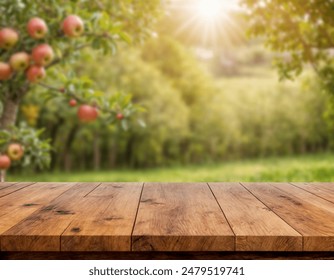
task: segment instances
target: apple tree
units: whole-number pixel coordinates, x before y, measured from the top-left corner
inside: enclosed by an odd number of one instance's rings
[[[334,1],[330,0],[326,1],[320,0],[307,1],[293,0],[242,0],[241,2],[246,9],[250,35],[263,37],[266,45],[278,54],[275,63],[278,68],[281,79],[292,79],[300,74],[306,66],[310,66],[314,69],[330,92],[334,93],[334,58],[333,54],[334,44]]]
[[[44,132],[24,124],[17,124],[18,108],[23,101],[27,93],[40,94],[40,98],[47,100],[61,96],[66,102],[63,106],[77,107],[77,118],[83,123],[89,123],[94,121],[98,118],[110,123],[124,118],[123,112],[127,106],[132,108],[127,111],[126,118],[136,111],[134,106],[120,102],[123,97],[120,93],[113,95],[106,95],[98,90],[98,86],[86,77],[78,77],[71,67],[75,61],[82,59],[80,55],[81,51],[86,48],[92,48],[105,54],[112,54],[124,44],[128,44],[134,41],[140,42],[150,34],[150,27],[159,13],[160,0],[117,0],[113,1],[101,0],[71,0],[49,0],[41,1],[19,0],[2,0],[0,8],[1,17],[0,22],[0,160],[1,180],[4,180],[5,171],[12,165],[35,166],[43,168],[49,165],[51,144],[39,136]]]

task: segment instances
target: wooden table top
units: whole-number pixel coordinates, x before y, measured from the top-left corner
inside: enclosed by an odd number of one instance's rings
[[[0,183],[0,246],[2,252],[25,251],[29,252],[44,251],[87,251],[91,252],[114,251],[136,252],[151,251],[267,251],[271,252],[276,251],[334,251],[334,183],[155,183]]]

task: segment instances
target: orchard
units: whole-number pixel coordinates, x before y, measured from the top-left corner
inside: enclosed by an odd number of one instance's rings
[[[94,122],[104,122],[112,125],[121,122],[126,122],[126,118],[134,118],[137,108],[134,104],[121,102],[124,97],[125,93],[106,94],[97,90],[95,84],[86,77],[78,77],[70,66],[80,59],[81,52],[90,48],[97,52],[102,52],[106,55],[115,53],[119,47],[125,44],[140,42],[150,34],[150,27],[158,13],[160,2],[156,0],[146,1],[103,1],[90,1],[80,0],[74,1],[48,0],[41,3],[25,0],[6,0],[1,3],[0,11],[2,16],[0,22],[0,160],[1,180],[3,181],[7,170],[13,166],[35,166],[40,169],[45,168],[49,165],[51,146],[48,139],[42,139],[43,130],[37,130],[27,124],[17,122],[17,118],[21,104],[28,93],[38,94],[46,100],[61,97],[65,102],[59,107],[66,106],[72,110],[76,110],[77,121],[82,125],[89,125]]]

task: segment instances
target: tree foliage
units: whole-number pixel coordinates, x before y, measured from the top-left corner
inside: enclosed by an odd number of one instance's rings
[[[24,145],[26,140],[22,135],[31,132],[30,137],[40,136],[41,132],[32,129],[24,130],[15,128],[19,105],[23,102],[28,93],[38,95],[37,99],[44,100],[39,102],[40,108],[27,103],[20,111],[27,116],[27,120],[32,126],[36,125],[39,113],[48,100],[57,99],[52,103],[59,105],[58,110],[73,97],[81,104],[90,104],[99,109],[101,118],[110,124],[115,122],[117,113],[124,110],[124,117],[129,117],[137,110],[131,103],[131,98],[121,93],[107,94],[99,90],[92,80],[85,76],[80,77],[72,67],[75,60],[83,63],[81,51],[86,48],[91,48],[102,54],[115,54],[118,48],[133,42],[140,42],[152,32],[150,28],[159,13],[160,0],[145,1],[123,0],[108,1],[100,0],[89,1],[85,0],[75,0],[71,1],[61,0],[30,1],[26,0],[3,0],[0,7],[0,28],[9,27],[15,30],[19,35],[19,42],[10,50],[0,49],[0,60],[7,62],[13,54],[22,51],[29,53],[39,44],[46,43],[51,46],[55,54],[55,59],[47,68],[47,80],[34,85],[27,80],[24,73],[15,73],[9,81],[1,81],[0,96],[0,128],[5,131],[1,133],[0,153],[5,152],[9,143],[14,140]],[[61,31],[61,24],[65,17],[72,14],[77,14],[83,19],[85,26],[84,34],[79,38],[70,38]],[[36,16],[45,20],[49,30],[46,37],[38,40],[31,38],[27,31],[27,24],[30,19]],[[42,166],[47,164],[38,164],[40,159],[43,163],[49,162],[48,153],[44,151],[48,149],[47,142],[40,141],[39,144],[28,146],[26,150],[35,148],[33,155],[41,155],[38,160],[30,160],[26,152],[25,162]],[[122,121],[123,126],[126,127],[126,121]]]
[[[299,75],[302,71],[305,65],[311,65],[319,75],[326,86],[331,92],[334,92],[334,74],[333,55],[332,51],[334,47],[334,1],[330,0],[326,1],[318,0],[310,1],[288,0],[266,0],[262,1],[252,0],[241,0],[247,9],[248,14],[247,18],[250,25],[249,30],[251,35],[263,37],[267,46],[276,52],[282,54],[277,57],[276,64],[278,67],[281,78],[286,78],[291,79]]]

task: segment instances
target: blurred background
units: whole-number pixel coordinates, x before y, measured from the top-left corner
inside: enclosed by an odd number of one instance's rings
[[[265,47],[265,39],[248,36],[247,32],[252,22],[245,17],[245,11],[236,0],[214,1],[179,1],[166,2],[149,38],[131,46],[122,46],[115,55],[105,56],[86,49],[74,67],[78,75],[90,77],[104,92],[126,92],[131,94],[134,102],[144,109],[140,114],[141,125],[132,125],[130,129],[120,126],[109,126],[99,122],[88,125],[78,123],[71,108],[59,105],[57,99],[46,102],[33,92],[26,97],[20,109],[19,120],[35,128],[44,127],[43,137],[49,138],[53,147],[50,169],[43,172],[37,169],[13,169],[8,176],[8,180],[31,181],[330,181],[334,179],[334,107],[331,95],[326,92],[311,66],[306,68],[298,78],[281,80],[278,71],[272,66],[277,54]]]

